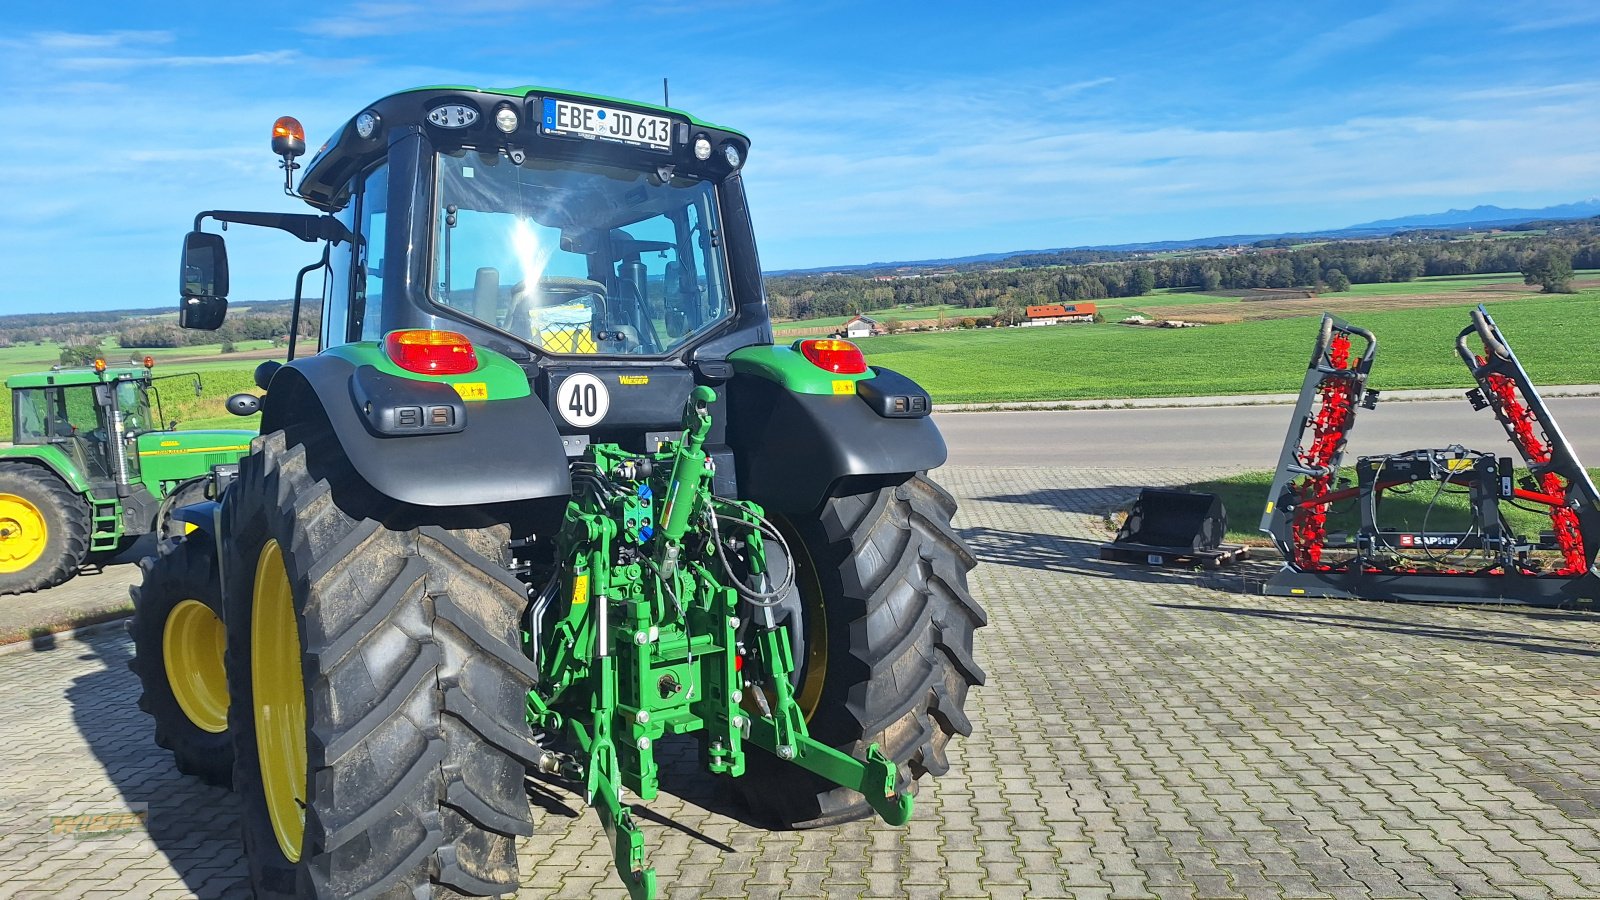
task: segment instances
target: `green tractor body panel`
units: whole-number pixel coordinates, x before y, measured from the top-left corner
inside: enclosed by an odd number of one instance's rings
[[[13,461],[30,463],[43,466],[51,470],[76,493],[87,495],[92,493],[91,486],[80,467],[76,465],[70,456],[58,447],[50,445],[14,445],[0,448],[0,463]]]
[[[255,432],[244,430],[197,430],[192,431],[146,432],[136,438],[140,480],[155,497],[163,497],[176,483],[206,474],[216,465],[233,464],[247,452]]]
[[[777,383],[789,391],[802,394],[856,394],[856,382],[874,377],[871,370],[858,374],[834,373],[818,367],[793,347],[769,345],[743,347],[728,356],[736,373],[752,375]]]
[[[65,387],[111,383],[120,379],[142,379],[148,377],[148,370],[142,368],[114,367],[98,373],[93,368],[65,368],[47,372],[19,374],[7,378],[5,385],[8,390],[36,387]]]

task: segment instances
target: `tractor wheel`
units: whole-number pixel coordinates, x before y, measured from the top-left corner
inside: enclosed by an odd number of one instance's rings
[[[31,593],[61,584],[76,575],[88,552],[91,521],[87,503],[49,470],[33,465],[0,465],[0,595]]]
[[[228,728],[229,696],[224,664],[226,638],[222,618],[222,601],[214,542],[203,533],[194,540],[178,539],[162,545],[159,555],[142,559],[143,583],[130,589],[135,609],[130,628],[136,653],[128,665],[142,683],[139,707],[154,718],[156,744],[172,752],[179,770],[214,785],[229,787],[232,778],[233,750]]]
[[[524,777],[539,750],[523,719],[534,670],[520,651],[519,618],[526,605],[526,589],[502,565],[509,533],[505,525],[453,532],[437,525],[395,526],[400,511],[357,496],[354,473],[312,473],[307,456],[321,463],[337,453],[288,444],[282,431],[256,439],[224,501],[230,714],[235,750],[234,785],[242,804],[241,819],[250,880],[257,897],[433,897],[516,893],[515,837],[533,833]]]
[[[797,699],[806,713],[812,736],[860,758],[873,741],[900,767],[904,789],[913,790],[923,774],[941,775],[948,770],[945,747],[953,734],[970,735],[971,725],[963,710],[969,687],[983,683],[985,676],[973,657],[974,630],[986,624],[986,614],[967,590],[967,573],[976,563],[950,525],[957,505],[951,495],[920,474],[900,484],[828,499],[812,518],[783,520],[783,529],[794,555],[803,626],[797,645]],[[793,828],[821,827],[868,816],[872,811],[860,794],[834,785],[758,749],[747,756],[747,773],[735,783],[751,811],[775,826]]]

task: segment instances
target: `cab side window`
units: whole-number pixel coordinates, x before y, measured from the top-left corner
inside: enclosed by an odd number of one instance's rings
[[[360,224],[358,244],[354,250],[354,268],[352,274],[352,303],[351,334],[359,340],[374,341],[382,337],[383,256],[386,232],[388,193],[387,166],[381,166],[368,174],[361,190],[357,215]]]
[[[346,243],[332,247],[324,292],[323,335],[322,347],[328,347],[363,340],[377,340],[381,335],[382,270],[388,197],[388,181],[386,164],[365,174],[352,200],[336,217],[358,237],[354,244]]]
[[[323,349],[348,342],[349,307],[349,290],[353,253],[353,247],[347,242],[330,247],[329,266],[325,276],[324,301],[321,327],[322,331],[320,347]],[[353,231],[355,203],[353,202],[336,214],[340,222]]]

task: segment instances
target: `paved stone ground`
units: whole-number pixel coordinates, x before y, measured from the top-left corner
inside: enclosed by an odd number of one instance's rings
[[[992,615],[979,647],[990,681],[968,704],[978,733],[954,747],[952,774],[923,792],[915,820],[902,830],[870,823],[806,833],[767,833],[745,824],[716,784],[694,776],[686,760],[668,767],[670,792],[641,812],[667,897],[1600,897],[1600,615],[1269,599],[1254,595],[1261,569],[1207,573],[1151,570],[1096,561],[1101,511],[1151,478],[1149,472],[950,469],[940,476],[964,501],[958,524],[982,561],[973,584]],[[126,665],[129,642],[116,631],[0,658],[0,690],[9,701],[0,746],[0,897],[230,896],[239,892],[235,808],[229,795],[177,774],[153,742]],[[540,786],[538,834],[523,843],[524,897],[623,897],[596,819],[561,787]],[[145,828],[95,840],[50,836],[51,816],[146,810]]]
[[[130,608],[128,587],[139,581],[138,558],[153,551],[153,542],[143,539],[101,565],[86,566],[71,580],[55,589],[21,595],[0,596],[0,646],[26,639],[37,626],[50,626],[52,631],[100,621]]]

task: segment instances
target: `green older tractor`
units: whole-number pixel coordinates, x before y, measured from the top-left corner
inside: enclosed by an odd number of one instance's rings
[[[967,691],[984,680],[972,642],[986,616],[966,588],[973,559],[950,525],[956,503],[926,476],[947,457],[926,391],[840,340],[774,345],[742,175],[749,138],[674,109],[544,88],[429,87],[393,94],[358,112],[308,164],[293,191],[320,214],[204,211],[185,241],[180,320],[188,327],[217,328],[226,312],[227,264],[222,237],[198,229],[205,220],[279,228],[321,246],[322,258],[300,272],[324,277],[321,352],[258,370],[263,431],[220,498],[179,511],[200,528],[151,565],[140,598],[152,608],[219,608],[220,627],[144,631],[135,652],[166,664],[138,666],[161,739],[187,769],[238,791],[250,883],[258,896],[480,897],[517,891],[516,840],[534,834],[526,778],[565,779],[595,808],[613,841],[618,874],[634,897],[653,896],[656,881],[626,794],[646,802],[658,793],[657,744],[683,737],[697,741],[703,766],[729,779],[758,817],[777,827],[817,827],[875,814],[896,825],[910,817],[919,778],[945,773],[947,741],[968,731]],[[288,188],[305,145],[298,123],[285,117],[273,129]],[[239,413],[254,411],[255,397],[230,400]]]
[[[27,593],[48,588],[72,578],[86,560],[116,553],[135,537],[170,527],[172,507],[201,499],[212,466],[235,463],[247,450],[254,431],[164,431],[150,358],[144,366],[108,367],[102,359],[92,366],[13,376],[5,382],[13,400],[12,445],[0,447],[0,595]],[[192,378],[198,390],[198,375],[160,376]]]

